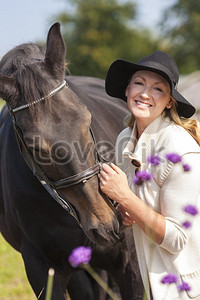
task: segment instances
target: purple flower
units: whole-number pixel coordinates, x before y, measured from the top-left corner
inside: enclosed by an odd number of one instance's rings
[[[175,153],[170,153],[165,155],[166,159],[174,163],[182,162],[181,161],[181,156],[179,154]]]
[[[133,179],[133,183],[136,185],[142,185],[142,183],[146,181],[151,180],[153,176],[152,175],[152,174],[147,172],[144,170],[142,171],[137,171],[135,178]]]
[[[187,205],[186,207],[185,205],[184,211],[189,214],[194,216],[198,214],[198,209],[193,205]]]
[[[183,168],[185,172],[187,172],[191,170],[190,166],[187,164],[183,164]]]
[[[161,281],[163,284],[167,284],[176,283],[178,279],[176,275],[171,273],[169,273],[169,274],[163,277]]]
[[[182,284],[178,286],[178,290],[181,291],[190,291],[191,289],[191,287],[187,284],[189,283],[183,282],[182,283]]]
[[[78,267],[79,264],[88,264],[91,258],[92,253],[92,249],[89,247],[88,247],[81,246],[74,249],[73,249],[68,259],[69,262],[71,266],[75,268]]]
[[[191,227],[192,226],[191,222],[187,221],[186,221],[181,225],[187,229]]]
[[[161,160],[159,156],[155,155],[157,156],[152,155],[147,158],[147,162],[148,162],[153,165],[155,165],[153,166],[159,165]]]

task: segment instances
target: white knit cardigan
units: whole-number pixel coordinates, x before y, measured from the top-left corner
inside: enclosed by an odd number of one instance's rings
[[[129,128],[124,129],[118,136],[116,144],[116,162],[121,169],[126,173],[129,185],[133,192],[148,206],[165,217],[166,223],[165,237],[160,245],[152,241],[141,229],[137,224],[133,224],[133,232],[141,274],[148,299],[150,299],[149,284],[150,283],[154,300],[171,300],[200,299],[200,213],[196,216],[192,216],[184,212],[184,207],[188,205],[193,205],[200,210],[200,147],[187,131],[172,122],[166,117],[160,116],[147,127],[137,142],[136,137],[136,127],[132,130]],[[140,186],[136,186],[133,184],[136,168],[133,163],[141,164],[140,170],[145,170],[153,174],[153,180],[147,181]],[[183,171],[182,163],[173,163],[166,160],[165,155],[169,153],[177,153],[182,157],[182,161],[191,167],[191,171],[187,172]],[[169,273],[177,274],[178,279],[178,283],[166,284],[161,283],[162,278]],[[151,155],[159,155],[161,162],[157,167],[147,162],[147,157]],[[184,291],[180,292],[177,287],[183,281],[187,282],[192,289],[189,291]],[[184,221],[189,221],[193,224],[190,228],[186,229],[182,225]]]

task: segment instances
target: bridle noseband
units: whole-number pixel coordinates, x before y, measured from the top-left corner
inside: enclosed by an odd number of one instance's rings
[[[10,115],[12,116],[13,124],[16,136],[20,151],[24,159],[34,174],[52,197],[71,215],[75,218],[80,226],[81,226],[78,214],[74,208],[69,202],[64,200],[59,194],[58,190],[64,188],[75,185],[79,183],[85,183],[89,179],[95,175],[99,174],[101,167],[102,161],[107,162],[107,160],[102,157],[98,151],[96,141],[91,126],[90,131],[93,143],[94,144],[95,164],[91,167],[79,173],[72,176],[68,177],[55,181],[53,181],[48,177],[34,158],[34,157],[29,150],[23,138],[23,134],[21,129],[17,123],[15,116],[16,113],[25,109],[27,109],[31,106],[50,98],[62,90],[65,86],[68,87],[68,83],[67,86],[65,80],[60,84],[46,96],[27,104],[19,106],[13,109],[9,108]]]

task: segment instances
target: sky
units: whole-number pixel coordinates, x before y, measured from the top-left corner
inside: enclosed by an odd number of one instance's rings
[[[0,0],[0,58],[8,51],[14,47],[22,43],[27,42],[45,41],[48,30],[53,23],[52,19],[61,12],[70,10],[71,8],[69,1],[65,0]],[[138,22],[151,28],[155,28],[163,10],[170,6],[175,0],[132,0],[137,3],[139,15]],[[122,3],[127,1],[125,0],[121,0]]]

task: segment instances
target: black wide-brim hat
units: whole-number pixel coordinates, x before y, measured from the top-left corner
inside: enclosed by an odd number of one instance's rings
[[[110,67],[107,74],[105,83],[105,87],[107,94],[113,97],[119,98],[125,101],[127,100],[125,93],[126,89],[133,74],[137,71],[142,70],[146,70],[154,72],[159,74],[165,78],[169,83],[171,90],[171,94],[173,98],[177,101],[177,111],[180,116],[187,118],[191,117],[195,112],[195,107],[186,100],[177,90],[177,86],[179,78],[179,74],[177,66],[175,61],[172,56],[164,52],[156,51],[148,56],[141,59],[138,63],[134,63],[119,59],[113,62]]]

